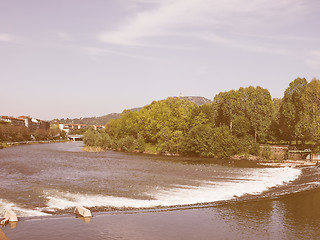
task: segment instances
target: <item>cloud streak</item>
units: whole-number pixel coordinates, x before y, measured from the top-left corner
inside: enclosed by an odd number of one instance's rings
[[[312,50],[314,51],[310,51],[305,61],[308,66],[315,69],[319,69],[320,67],[320,50]]]
[[[270,36],[274,37],[275,30],[265,34],[266,39],[256,38],[245,38],[242,33],[245,32],[254,35],[258,35],[262,36],[265,27],[277,29],[277,20],[283,20],[290,22],[292,16],[296,17],[300,14],[304,13],[306,6],[295,0],[281,0],[277,1],[257,0],[253,1],[241,0],[232,0],[228,1],[218,0],[174,0],[170,1],[164,0],[158,1],[139,1],[140,5],[144,2],[152,3],[153,9],[140,10],[136,12],[135,16],[125,22],[122,27],[115,30],[103,32],[98,38],[105,43],[126,46],[152,46],[151,42],[157,42],[157,38],[186,37],[193,39],[208,41],[217,44],[257,52],[267,52],[273,54],[288,54],[288,50],[283,49],[283,46],[273,46],[269,44],[260,44],[265,40],[270,42]],[[231,32],[234,36],[230,37]]]
[[[17,39],[14,35],[6,33],[0,33],[0,42],[7,42],[11,43],[16,41]]]

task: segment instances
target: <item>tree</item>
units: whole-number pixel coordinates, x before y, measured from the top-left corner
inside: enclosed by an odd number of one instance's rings
[[[300,100],[302,105],[302,109],[304,110],[299,117],[299,121],[296,127],[295,132],[300,134],[298,135],[304,139],[304,140],[308,138],[308,135],[305,133],[311,133],[309,137],[318,144],[320,144],[320,81],[314,78],[305,88]]]
[[[266,140],[271,122],[272,103],[271,96],[268,90],[260,87],[253,87],[251,86],[247,88],[241,88],[236,91],[232,90],[232,91],[220,93],[215,96],[214,100],[217,110],[217,115],[216,122],[218,127],[224,125],[228,126],[232,133],[233,129],[234,120],[239,116],[245,117],[249,120],[255,139],[255,140],[264,141]]]
[[[146,147],[145,141],[142,135],[138,134],[138,136],[136,142],[136,149],[140,152],[144,152],[145,150],[145,145]]]
[[[269,140],[274,141],[281,140],[280,125],[280,109],[282,100],[277,98],[274,98],[272,101],[272,107],[271,122],[269,136]]]
[[[225,158],[237,153],[237,148],[238,146],[236,138],[231,134],[229,127],[225,126],[219,127],[214,127],[208,124],[204,124],[202,125],[194,126],[186,136],[184,142],[183,148],[185,152],[191,154],[196,154],[205,157],[220,157]]]
[[[164,152],[169,152],[169,149],[170,141],[172,137],[173,133],[170,129],[169,127],[165,126],[157,133],[158,145],[161,151]]]
[[[255,140],[264,141],[267,139],[268,134],[271,123],[272,113],[272,103],[271,96],[268,90],[257,86],[259,87],[253,88],[255,87],[249,87],[243,90],[243,96],[246,100],[244,104],[247,118],[249,119],[252,128],[254,132],[254,136]]]
[[[172,152],[176,152],[178,154],[180,149],[182,145],[182,143],[184,139],[183,140],[183,135],[182,131],[175,131],[174,133],[173,131],[172,137],[170,142],[172,143],[171,146],[172,146],[171,151]]]
[[[291,141],[298,137],[301,134],[297,134],[296,130],[296,126],[301,119],[302,115],[304,111],[304,107],[302,101],[302,96],[304,92],[307,85],[307,80],[304,78],[298,78],[289,84],[289,87],[285,91],[284,96],[281,103],[280,110],[280,126],[282,137],[283,138],[289,141]]]
[[[246,136],[250,134],[250,128],[251,128],[249,120],[244,116],[239,116],[235,117],[233,124],[232,134],[239,138],[242,137]]]
[[[49,131],[47,130],[41,129],[37,129],[34,133],[34,135],[35,139],[39,141],[40,140],[48,140],[49,136]]]
[[[96,142],[97,142],[96,140],[95,131],[92,129],[87,130],[84,134],[83,139],[84,144],[88,146],[95,146]]]
[[[214,98],[214,102],[217,108],[217,116],[216,118],[217,126],[225,125],[229,126],[231,131],[232,131],[232,126],[234,118],[239,115],[244,114],[244,111],[243,106],[241,100],[239,96],[239,91],[236,91],[232,90],[227,92],[222,92],[215,96]]]

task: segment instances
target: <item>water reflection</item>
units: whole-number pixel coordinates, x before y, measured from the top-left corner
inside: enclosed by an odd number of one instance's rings
[[[295,194],[281,200],[283,204],[284,216],[285,224],[290,227],[290,231],[294,234],[295,239],[319,239],[320,237],[319,229],[320,223],[320,205],[319,207],[320,199],[320,193],[319,189],[309,191]]]
[[[320,191],[318,189],[310,191],[294,194],[275,200],[268,199],[238,203],[224,206],[217,208],[217,210],[224,221],[228,223],[230,230],[239,234],[241,239],[256,239],[257,236],[260,239],[320,239],[320,209],[319,205],[320,201]]]

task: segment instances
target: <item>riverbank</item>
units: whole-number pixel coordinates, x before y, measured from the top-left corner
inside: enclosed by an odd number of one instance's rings
[[[37,144],[54,143],[62,142],[66,142],[69,140],[44,140],[40,141],[29,141],[13,142],[4,142],[0,144],[0,149],[1,149],[14,146],[25,145]]]
[[[261,162],[257,164],[264,166],[279,167],[285,167],[296,168],[303,167],[318,166],[318,161],[316,160],[284,160],[280,162]]]
[[[247,160],[255,162],[259,165],[263,166],[276,167],[284,167],[297,168],[302,167],[317,166],[318,162],[317,160],[276,160],[266,159],[260,156],[250,155],[246,154],[248,155],[235,155],[231,156],[225,160],[237,160],[235,161]],[[148,155],[171,156],[177,156],[177,157],[181,156],[180,154],[176,154],[162,153],[158,152],[154,149],[150,150],[147,150],[143,152],[136,151],[132,151],[128,153],[140,153]],[[104,149],[98,146],[85,146],[81,149],[86,152],[102,152],[110,150],[110,151],[123,152],[125,151],[110,149]]]

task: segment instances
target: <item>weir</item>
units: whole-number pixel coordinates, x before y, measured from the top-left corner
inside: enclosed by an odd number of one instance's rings
[[[9,222],[18,222],[18,219],[15,213],[10,209],[6,209],[4,216],[4,218],[0,223],[3,225]]]
[[[74,213],[81,216],[86,218],[87,217],[92,217],[92,215],[89,209],[87,209],[81,206],[77,206],[74,211]]]

